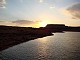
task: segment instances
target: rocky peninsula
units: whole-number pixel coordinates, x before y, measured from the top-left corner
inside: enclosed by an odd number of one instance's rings
[[[46,30],[37,28],[27,27],[23,27],[9,26],[0,26],[0,51],[8,48],[15,45],[28,41],[33,40],[38,38],[42,38],[43,37],[53,35],[52,33]]]

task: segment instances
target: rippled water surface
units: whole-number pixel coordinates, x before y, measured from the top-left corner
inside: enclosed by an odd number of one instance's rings
[[[50,36],[46,37],[33,40],[20,44],[9,48],[0,52],[0,59],[3,60],[80,60],[80,32],[67,32],[65,33],[56,33],[52,36]]]

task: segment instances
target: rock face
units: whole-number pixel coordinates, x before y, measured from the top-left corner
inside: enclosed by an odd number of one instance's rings
[[[58,32],[69,31],[80,32],[80,27],[75,27],[69,26],[65,26],[65,24],[49,24],[45,27],[43,28],[46,29],[52,32]]]
[[[46,27],[49,28],[64,28],[65,26],[65,24],[47,24]]]
[[[65,29],[65,25],[63,24],[48,24],[45,28],[49,30],[49,31],[56,32],[61,32]]]

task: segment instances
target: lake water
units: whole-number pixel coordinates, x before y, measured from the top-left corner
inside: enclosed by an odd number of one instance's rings
[[[80,32],[67,32],[63,33],[55,33],[53,34],[55,35],[46,37],[33,40],[23,43],[20,44],[9,48],[0,52],[0,60],[80,60]]]

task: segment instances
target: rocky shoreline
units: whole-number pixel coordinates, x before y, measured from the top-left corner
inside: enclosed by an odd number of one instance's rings
[[[60,32],[63,33],[65,31],[76,32],[80,32],[80,26],[76,27],[66,26],[63,24],[49,24],[44,27],[36,28],[28,27],[24,27],[10,26],[0,26],[0,51],[8,48],[15,45],[28,41],[33,40],[35,39],[44,37],[54,35],[52,33]]]
[[[50,32],[45,30],[35,28],[31,28],[19,27],[13,27],[7,26],[4,26],[0,27],[0,51],[1,51],[8,48],[21,43],[32,40],[39,38],[41,38],[47,36],[54,35]]]

